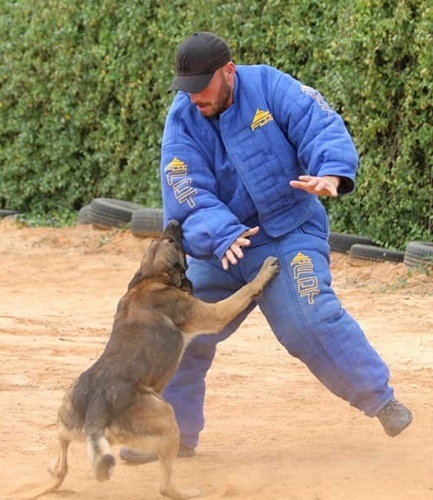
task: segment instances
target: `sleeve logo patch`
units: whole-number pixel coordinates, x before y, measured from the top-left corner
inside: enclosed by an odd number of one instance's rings
[[[191,209],[195,206],[194,195],[196,195],[198,191],[192,187],[192,179],[188,175],[188,171],[187,164],[179,159],[175,157],[171,161],[165,168],[166,177],[168,185],[172,187],[175,198],[181,204],[186,202]]]
[[[333,114],[333,110],[332,109],[325,100],[323,96],[316,90],[310,87],[305,85],[301,85],[301,90],[312,98],[317,101],[318,104],[322,110],[327,112],[328,116],[329,116]]]

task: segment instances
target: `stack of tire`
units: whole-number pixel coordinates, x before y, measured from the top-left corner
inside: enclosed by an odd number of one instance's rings
[[[123,228],[130,228],[132,233],[138,237],[150,237],[159,236],[163,229],[163,213],[161,208],[147,208],[142,205],[128,201],[109,198],[94,198],[90,204],[81,208],[78,214],[78,224],[91,224],[98,229]],[[403,262],[408,268],[422,268],[433,266],[433,242],[413,241],[407,244],[405,252],[378,246],[370,237],[360,235],[332,232],[329,236],[330,251],[349,254],[351,258],[372,261],[382,261]]]
[[[374,242],[371,238],[360,235],[331,232],[329,238],[329,243],[332,251],[349,254],[351,258],[378,262],[382,261],[403,262],[408,268],[425,268],[433,265],[433,242],[413,241],[408,243],[404,252],[402,251],[381,247]]]
[[[163,214],[162,209],[154,208],[147,208],[142,205],[132,202],[123,200],[108,198],[94,198],[90,204],[81,208],[78,214],[78,224],[90,224],[99,229],[122,228],[129,228],[134,235],[138,237],[152,237],[160,235],[163,229]]]
[[[404,262],[407,267],[412,268],[416,268],[421,269],[432,267],[433,269],[433,242],[417,241],[412,241],[407,244],[404,257]]]

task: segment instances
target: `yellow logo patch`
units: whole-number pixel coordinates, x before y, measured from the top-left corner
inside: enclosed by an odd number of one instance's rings
[[[274,120],[274,119],[270,112],[257,109],[255,115],[251,124],[251,130],[255,130],[257,128],[261,127]]]
[[[186,163],[176,157],[175,156],[165,168],[166,178],[169,185],[172,186],[176,200],[180,203],[186,202],[192,209],[195,205],[194,196],[198,191],[192,187],[192,179],[188,175],[188,169]]]
[[[314,297],[320,293],[318,283],[318,279],[314,272],[314,266],[311,258],[299,251],[298,253],[291,262],[291,266],[293,269],[293,276],[296,282],[299,295],[307,298],[309,304],[314,304]]]

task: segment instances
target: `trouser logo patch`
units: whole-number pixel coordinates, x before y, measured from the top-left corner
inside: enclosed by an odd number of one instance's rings
[[[320,293],[318,285],[318,279],[314,272],[314,266],[311,258],[300,252],[298,253],[291,262],[291,266],[293,269],[293,276],[296,282],[299,295],[307,298],[309,304],[314,304],[314,297]]]

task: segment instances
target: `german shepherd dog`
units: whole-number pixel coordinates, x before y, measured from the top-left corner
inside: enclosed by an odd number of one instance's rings
[[[184,499],[199,495],[199,490],[180,491],[172,482],[172,467],[179,449],[179,431],[172,408],[160,395],[175,372],[185,348],[189,341],[199,334],[216,334],[248,306],[279,271],[278,259],[274,257],[267,258],[257,276],[231,296],[216,303],[205,303],[192,295],[192,286],[185,274],[187,266],[182,243],[181,225],[172,219],[158,239],[153,240],[143,256],[140,267],[129,284],[127,291],[118,304],[110,337],[102,354],[92,366],[80,375],[66,392],[58,412],[59,453],[51,470],[52,478],[49,483],[34,490],[28,499],[33,499],[55,490],[62,484],[68,470],[67,457],[68,447],[73,440],[86,441],[88,454],[96,479],[102,481],[109,480],[115,461],[108,443],[131,445],[137,450],[156,453],[161,469],[160,494],[175,499]]]

